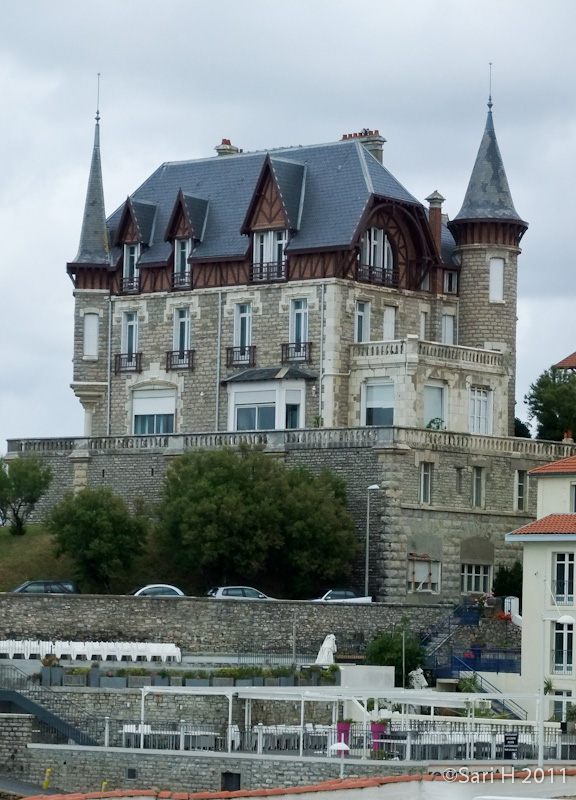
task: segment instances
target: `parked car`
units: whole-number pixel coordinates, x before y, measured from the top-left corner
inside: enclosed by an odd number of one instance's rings
[[[206,592],[206,596],[219,599],[238,599],[261,600],[270,600],[274,599],[260,591],[251,587],[241,586],[227,586],[225,587],[215,587],[210,589]]]
[[[372,596],[359,596],[354,590],[348,589],[330,589],[321,597],[313,599],[312,602],[336,602],[345,603],[366,604],[372,602]]]
[[[132,591],[131,594],[135,596],[162,597],[182,597],[186,595],[178,588],[172,585],[164,584],[154,584],[150,585],[147,585],[137,590]]]
[[[52,579],[48,580],[39,580],[27,581],[12,591],[16,593],[43,594],[72,594],[79,593],[78,585],[73,581],[69,580],[57,580]]]

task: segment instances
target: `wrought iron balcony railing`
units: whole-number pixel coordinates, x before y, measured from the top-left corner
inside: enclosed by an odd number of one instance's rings
[[[166,356],[166,370],[194,370],[194,358],[195,350],[177,350],[175,351],[167,351]]]
[[[173,277],[173,289],[177,290],[180,289],[188,289],[192,288],[192,278],[190,269],[185,271],[174,272]]]
[[[250,281],[254,283],[267,283],[281,281],[286,281],[287,277],[287,266],[286,261],[276,261],[278,262],[253,263],[250,268]]]
[[[573,675],[573,651],[571,650],[554,650],[553,652],[552,673],[558,675]]]
[[[309,362],[311,359],[312,342],[298,342],[296,343],[284,343],[281,345],[282,349],[282,363],[297,362]]]
[[[397,287],[399,280],[398,272],[393,269],[386,269],[379,267],[363,264],[359,264],[357,270],[357,280],[374,284],[392,287]]]
[[[238,347],[228,347],[226,354],[227,355],[226,362],[226,367],[241,366],[255,366],[255,362],[256,346],[240,346]]]
[[[140,288],[139,280],[139,276],[134,275],[127,277],[123,277],[121,281],[121,291],[124,293],[138,293]]]
[[[557,605],[574,605],[574,580],[558,580],[554,582],[554,594]]]
[[[115,355],[115,373],[117,374],[121,372],[135,372],[140,373],[142,370],[141,364],[142,358],[142,353],[138,352],[139,353],[123,353]]]

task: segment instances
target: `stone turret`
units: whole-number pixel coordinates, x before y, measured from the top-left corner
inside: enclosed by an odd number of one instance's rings
[[[508,389],[508,423],[510,436],[514,434],[517,290],[517,256],[521,252],[519,243],[528,226],[517,213],[513,203],[493,124],[491,99],[489,99],[487,122],[461,210],[448,225],[456,241],[455,256],[461,263],[460,284],[459,344],[466,346],[497,350],[505,353],[509,376]]]

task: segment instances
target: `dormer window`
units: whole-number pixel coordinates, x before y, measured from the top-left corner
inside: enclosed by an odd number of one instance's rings
[[[138,260],[140,256],[140,244],[136,243],[126,243],[124,247],[122,291],[130,293],[134,293],[139,291],[139,277]]]
[[[252,281],[257,282],[268,282],[286,279],[285,247],[288,241],[288,230],[277,230],[275,231],[264,231],[254,233],[253,250]]]
[[[397,285],[397,277],[394,273],[394,263],[392,247],[388,238],[383,229],[372,227],[367,230],[363,237],[361,253],[361,261],[359,271],[359,279],[390,286]]]
[[[185,239],[176,239],[174,246],[174,276],[173,285],[175,289],[191,288],[191,271],[188,261],[191,251],[191,240],[187,238]]]

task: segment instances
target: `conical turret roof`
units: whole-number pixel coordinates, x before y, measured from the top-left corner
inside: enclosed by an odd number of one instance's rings
[[[109,264],[110,253],[108,232],[106,222],[101,164],[100,151],[100,139],[99,116],[97,113],[93,152],[87,191],[79,249],[75,259],[72,263],[89,264]]]
[[[492,219],[522,221],[514,206],[496,136],[492,116],[492,103],[490,98],[488,105],[488,112],[486,125],[472,173],[461,210],[452,221],[461,220]]]

